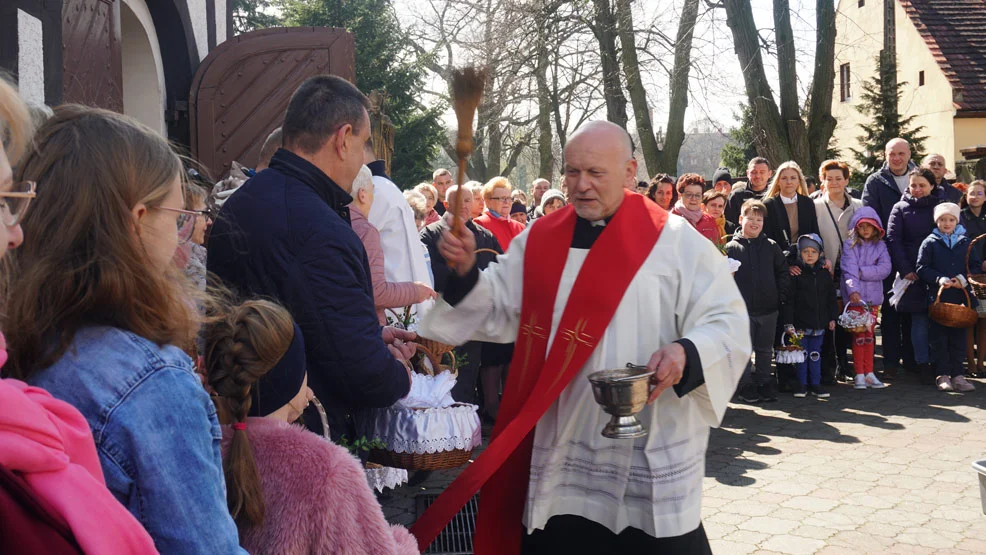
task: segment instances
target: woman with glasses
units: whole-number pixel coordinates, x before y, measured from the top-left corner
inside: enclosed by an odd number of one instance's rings
[[[426,198],[426,215],[424,225],[429,225],[439,220],[440,216],[435,207],[440,202],[438,190],[434,186],[429,183],[422,183],[413,188]]]
[[[0,454],[0,506],[6,526],[0,536],[0,553],[154,553],[154,542],[138,521],[108,492],[88,422],[79,411],[53,398],[48,392],[15,379],[1,379],[0,385]],[[20,223],[35,195],[35,182],[15,179],[11,166],[19,163],[34,132],[28,107],[22,102],[13,86],[0,77],[0,171],[0,259],[21,246],[24,236]],[[0,334],[0,367],[7,359],[6,343]]]
[[[205,245],[206,232],[212,223],[212,217],[206,206],[206,192],[199,185],[189,182],[184,185],[185,209],[178,215],[179,237],[179,245],[175,255],[176,264],[200,291],[206,291],[206,274],[207,253]]]
[[[986,233],[986,212],[983,208],[986,203],[986,181],[977,180],[970,183],[960,202],[961,209],[961,224],[966,230],[966,234],[970,239],[974,239]],[[980,317],[975,328],[968,331],[966,344],[967,348],[967,362],[969,374],[974,377],[981,377],[984,373],[984,361],[986,361],[986,307],[986,303],[980,301],[979,306]],[[986,260],[986,239],[975,243],[974,248],[978,250],[980,259]],[[986,261],[981,269],[986,273]],[[975,269],[971,269],[973,274],[978,273]]]
[[[702,204],[705,181],[701,175],[691,173],[680,176],[677,182],[677,192],[681,196],[670,212],[686,219],[697,231],[715,244],[719,244],[722,238],[719,227],[714,218],[702,211]]]
[[[525,230],[524,225],[510,219],[510,213],[512,205],[511,191],[512,187],[507,178],[500,176],[492,179],[483,186],[483,192],[482,196],[485,202],[486,210],[481,216],[474,218],[474,222],[492,232],[497,239],[505,254],[508,250],[511,240]]]
[[[227,509],[220,447],[221,431],[214,407],[185,351],[192,351],[199,323],[195,300],[199,297],[172,262],[178,242],[179,219],[184,213],[181,161],[162,136],[126,116],[82,106],[61,106],[35,137],[35,149],[20,163],[20,179],[36,182],[38,194],[21,225],[30,239],[17,253],[18,273],[9,287],[6,311],[11,356],[4,373],[41,387],[80,411],[92,429],[107,488],[145,526],[159,551],[169,553],[241,553],[236,526]]]
[[[252,553],[359,553],[418,554],[416,541],[404,527],[388,525],[360,464],[349,452],[300,426],[292,426],[315,396],[307,385],[304,343],[301,332],[286,309],[272,302],[257,300],[220,308],[215,321],[206,327],[205,365],[209,384],[216,393],[213,397],[223,428],[223,458],[230,512],[235,519],[246,549]]]

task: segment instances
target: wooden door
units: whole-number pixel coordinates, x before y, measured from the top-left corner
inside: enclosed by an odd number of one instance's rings
[[[266,29],[240,35],[223,43],[206,58],[198,68],[191,87],[190,105],[192,154],[211,172],[213,180],[224,178],[234,160],[249,167],[254,167],[262,144],[271,131],[282,124],[284,112],[291,96],[300,84],[309,77],[321,74],[334,74],[351,81],[355,80],[354,42],[351,34],[342,29],[304,27]]]
[[[62,52],[63,74],[63,101],[67,103],[78,103],[123,112],[122,62],[120,49],[121,35],[119,0],[64,0],[62,7]]]

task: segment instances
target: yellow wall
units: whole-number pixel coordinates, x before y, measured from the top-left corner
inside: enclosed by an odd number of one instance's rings
[[[961,161],[965,158],[957,151],[978,145],[986,145],[986,117],[982,118],[956,118],[954,121],[954,129],[955,145],[957,150],[956,155],[956,160]]]
[[[899,105],[900,113],[905,116],[917,116],[912,125],[925,127],[921,134],[926,137],[924,144],[924,153],[938,153],[945,157],[947,167],[954,171],[957,151],[955,141],[953,121],[955,111],[951,86],[924,40],[903,8],[898,4],[896,11],[898,73],[898,81],[907,83],[902,87],[902,95]],[[925,72],[925,86],[919,86],[919,71]]]
[[[856,139],[862,132],[858,124],[867,122],[867,118],[858,111],[864,82],[875,76],[877,71],[877,59],[883,43],[882,0],[868,0],[862,8],[858,7],[858,0],[839,0],[836,16],[837,35],[835,41],[835,86],[832,113],[837,122],[833,137],[843,159],[848,161],[854,159],[850,148],[860,148]],[[843,103],[840,98],[840,66],[846,63],[850,63],[850,88],[851,98]]]
[[[956,120],[951,86],[905,10],[898,3],[896,13],[898,80],[905,83],[899,107],[903,116],[917,116],[912,125],[925,127],[922,133],[926,138],[924,152],[935,152],[944,155],[948,168],[954,170],[956,161],[962,159],[959,149],[986,142],[986,119]],[[840,0],[836,19],[837,31],[833,115],[838,121],[833,137],[845,160],[852,159],[850,148],[860,148],[856,137],[862,133],[857,124],[867,122],[869,118],[857,111],[863,82],[875,76],[877,70],[876,59],[883,45],[883,3],[879,0],[867,0],[864,7],[858,8],[858,0]],[[853,98],[848,102],[841,102],[839,92],[839,67],[846,62],[851,64]],[[925,86],[919,86],[919,71],[925,71]]]

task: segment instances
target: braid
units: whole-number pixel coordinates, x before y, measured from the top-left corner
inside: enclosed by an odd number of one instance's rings
[[[293,326],[290,316],[284,308],[267,301],[249,301],[237,307],[230,309],[207,328],[205,362],[209,383],[218,396],[213,398],[222,424],[244,423],[252,405],[252,388],[277,362],[289,348],[293,335]],[[227,491],[228,508],[241,530],[262,524],[265,508],[259,476],[246,430],[234,428],[226,457],[223,462]]]

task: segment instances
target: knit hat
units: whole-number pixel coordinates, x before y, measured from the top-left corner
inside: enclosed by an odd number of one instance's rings
[[[559,190],[555,189],[551,189],[543,194],[540,206],[542,211],[546,205],[551,199],[556,198],[560,199],[565,205],[565,199],[564,194]]]
[[[950,202],[946,202],[937,205],[934,210],[934,220],[936,224],[940,217],[947,214],[953,216],[958,221],[960,218],[960,209],[958,205]]]
[[[523,203],[519,202],[514,202],[511,207],[510,214],[524,213],[525,215],[527,212],[527,208]]]
[[[711,182],[713,186],[720,181],[725,181],[732,184],[732,178],[729,169],[724,167],[719,167],[713,175]]]
[[[819,235],[814,233],[799,236],[797,242],[797,246],[799,251],[809,247],[816,249],[821,254],[823,251],[823,241]]]
[[[275,366],[258,380],[252,391],[253,401],[248,416],[266,416],[281,408],[293,399],[300,391],[306,375],[306,358],[304,342],[302,333],[298,325],[294,323],[294,335],[291,345]]]

